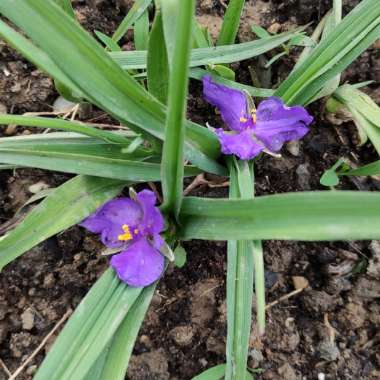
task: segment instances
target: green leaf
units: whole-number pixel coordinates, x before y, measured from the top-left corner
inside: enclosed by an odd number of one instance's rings
[[[251,27],[252,32],[258,36],[256,37],[262,38],[266,38],[271,36],[271,34],[265,29],[259,25],[253,24]]]
[[[127,314],[124,320],[115,333],[110,345],[100,379],[124,380],[128,365],[139,330],[142,324],[155,290],[156,284],[155,284],[143,289],[141,293]]]
[[[132,308],[142,289],[129,287],[119,280],[112,269],[108,269],[93,287],[78,307],[61,333],[33,379],[41,380],[83,379],[95,363],[112,338],[128,312]]]
[[[49,1],[41,0],[5,0],[0,3],[0,11],[17,24],[32,38],[34,42],[47,52],[57,65],[82,91],[90,101],[106,111],[125,124],[141,133],[145,133],[147,138],[154,136],[160,139],[164,139],[164,122],[166,115],[166,108],[160,103],[115,63],[111,60],[105,51],[82,29],[59,8]],[[187,130],[186,157],[201,167],[205,170],[221,174],[226,171],[213,160],[219,155],[218,144],[216,137],[212,132],[191,122],[187,122]],[[67,51],[71,52],[69,57]]]
[[[380,239],[380,194],[367,192],[333,191],[317,192],[291,193],[258,197],[253,200],[227,200],[207,199],[188,197],[184,199],[180,217],[182,228],[180,235],[185,239],[201,239],[216,240],[239,239],[270,240],[347,240]]]
[[[104,179],[100,178],[83,176],[77,176],[64,184],[57,188],[29,213],[26,217],[16,228],[11,231],[0,240],[0,270],[6,265],[32,247],[61,231],[66,229],[73,225],[78,223],[98,208],[101,204],[117,195],[127,183],[124,181]]]
[[[152,0],[136,0],[134,4],[112,36],[112,39],[118,42],[125,34],[128,30],[135,22],[145,11],[148,7],[151,4]]]
[[[189,62],[191,46],[191,39],[192,21],[194,16],[195,4],[194,0],[189,0],[184,3],[180,4],[181,0],[177,0],[178,14],[178,24],[175,41],[172,68],[169,79],[168,110],[165,128],[165,136],[162,157],[162,185],[164,200],[163,208],[171,214],[177,217],[181,206],[183,190],[184,158],[183,152],[185,133],[185,126],[184,124],[187,100]]]
[[[245,0],[230,0],[226,11],[224,16],[222,25],[221,30],[218,37],[217,44],[218,46],[222,45],[226,45],[233,44],[235,41],[237,34],[240,22],[241,16],[245,2]]]
[[[254,97],[269,97],[274,94],[274,90],[254,87],[247,85],[241,84],[237,82],[229,80],[218,75],[216,75],[205,70],[198,68],[194,68],[190,70],[190,77],[198,80],[202,80],[203,76],[207,75],[211,75],[214,81],[229,87],[244,91],[248,93]]]
[[[180,245],[179,245],[175,248],[174,253],[175,258],[174,262],[175,264],[178,268],[182,268],[186,263],[187,259],[187,253],[185,249]]]
[[[99,129],[96,128],[81,122],[70,121],[61,119],[38,117],[24,116],[20,115],[0,114],[0,125],[13,124],[30,127],[45,128],[49,128],[80,133],[84,135],[98,138],[107,142],[111,142],[117,144],[127,144],[131,141],[125,137],[116,133]]]
[[[337,100],[349,109],[352,115],[353,119],[359,130],[363,130],[374,146],[380,156],[380,107],[367,95],[353,86],[349,85],[340,86],[334,93],[333,98]]]
[[[345,162],[343,159],[339,159],[332,167],[324,172],[320,179],[320,183],[325,186],[335,186],[339,184],[339,178],[337,173],[337,169]]]
[[[235,72],[228,67],[224,65],[217,65],[211,64],[213,65],[209,65],[208,68],[213,71],[217,74],[221,76],[223,78],[233,81],[235,81]]]
[[[171,65],[174,59],[174,52],[177,32],[178,22],[177,22],[179,14],[178,1],[176,0],[158,0],[157,2],[162,10],[162,19],[163,27],[165,42],[167,50],[169,66],[171,67]]]
[[[196,48],[205,48],[213,46],[211,45],[207,39],[204,31],[194,16],[193,30],[193,34],[194,44]]]
[[[76,19],[76,16],[70,0],[53,0],[56,4],[60,6],[68,15],[74,19]]]
[[[192,380],[218,380],[222,379],[225,373],[226,364],[222,364],[210,368],[198,375],[192,378]]]
[[[339,184],[339,178],[335,170],[329,169],[324,172],[320,179],[320,183],[325,186],[332,187],[330,186],[335,186]]]
[[[340,73],[356,58],[378,38],[380,31],[380,8],[377,0],[364,0],[348,15],[339,24],[325,39],[323,39],[307,58],[298,66],[281,85],[276,92],[276,95],[281,97],[289,104],[306,104],[312,101],[313,99],[328,81]]]
[[[99,177],[129,181],[145,182],[148,181],[159,181],[161,178],[160,164],[135,160],[130,157],[116,159],[108,157],[101,157],[93,155],[87,155],[77,151],[71,152],[67,149],[64,151],[53,151],[47,147],[47,149],[42,148],[38,149],[25,147],[15,148],[4,147],[0,146],[0,163],[31,167],[68,173],[89,175]],[[200,173],[196,167],[186,168],[186,175],[192,176]]]
[[[191,54],[190,67],[205,66],[203,65],[214,64],[231,63],[247,59],[258,56],[281,45],[299,33],[304,28],[298,28],[296,30],[280,34],[263,39],[226,46],[220,46],[209,48],[203,48],[193,49]],[[124,70],[138,69],[146,69],[147,57],[147,51],[124,51],[122,52],[111,52],[110,55]]]
[[[168,57],[165,42],[162,21],[162,14],[159,8],[157,9],[149,38],[149,47],[147,59],[147,75],[149,92],[155,96],[159,101],[165,104],[167,103],[169,76],[169,70]]]
[[[118,44],[110,37],[103,33],[99,31],[95,30],[94,32],[95,34],[103,44],[107,47],[109,51],[120,51],[122,50]]]
[[[43,71],[51,75],[55,79],[57,90],[65,97],[67,97],[66,91],[68,93],[76,92],[80,98],[80,90],[61,70],[50,58],[49,56],[23,36],[23,35],[12,28],[0,19],[0,37],[6,41],[11,46],[17,50],[31,62]],[[66,93],[62,94],[61,91]]]
[[[229,240],[227,254],[227,324],[226,371],[225,380],[238,379],[247,379],[246,373],[251,326],[254,272],[254,258],[253,249],[261,246],[260,242],[253,242],[249,240]],[[229,161],[231,190],[230,191],[230,199],[252,199],[254,195],[254,187],[253,172],[248,161],[239,161],[233,159]]]
[[[348,176],[372,176],[379,175],[380,173],[380,160],[379,160],[377,161],[376,161],[358,168],[349,170],[347,171],[342,171],[338,172],[339,175]]]
[[[126,160],[153,160],[154,157],[151,150],[141,147],[134,148],[132,152],[126,152],[135,140],[130,139],[130,143],[125,149],[123,145],[108,143],[98,139],[88,137],[74,133],[60,132],[52,132],[47,134],[37,134],[0,138],[0,149],[25,149],[28,151],[57,153],[70,153]]]
[[[149,13],[147,8],[137,20],[136,20],[134,28],[134,42],[136,50],[147,50],[148,48],[149,30]]]
[[[225,364],[221,364],[210,368],[198,375],[192,378],[192,380],[220,380],[224,377],[226,365]],[[245,379],[248,380],[253,380],[253,378],[251,374],[247,371],[246,370]]]

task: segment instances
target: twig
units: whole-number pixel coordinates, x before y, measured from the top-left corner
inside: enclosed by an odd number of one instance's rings
[[[8,376],[11,376],[11,373],[6,365],[3,361],[4,360],[0,359],[0,364],[4,371]]]
[[[287,299],[292,297],[297,294],[303,291],[305,289],[303,288],[299,288],[301,289],[297,289],[287,294],[272,302],[268,304],[267,304],[265,309],[267,310],[281,302]]]
[[[195,189],[203,185],[205,185],[211,188],[225,187],[229,186],[229,181],[227,181],[220,183],[216,183],[212,181],[208,181],[205,177],[204,173],[197,175],[195,179],[185,188],[183,193],[185,196]]]
[[[49,339],[57,330],[68,318],[72,312],[70,308],[57,323],[54,327],[47,335],[42,341],[40,344],[33,352],[17,370],[10,376],[8,380],[14,380],[25,368],[34,358],[41,350],[45,345]]]

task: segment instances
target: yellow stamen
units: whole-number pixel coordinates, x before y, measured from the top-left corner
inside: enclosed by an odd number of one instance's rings
[[[252,118],[254,123],[256,123],[257,119],[256,112],[256,110],[251,110],[251,112]]]
[[[247,119],[244,117],[240,117],[240,122],[247,122]]]
[[[123,241],[128,241],[132,239],[132,235],[131,233],[128,225],[122,225],[122,228],[124,232],[125,233],[118,236],[118,240]]]

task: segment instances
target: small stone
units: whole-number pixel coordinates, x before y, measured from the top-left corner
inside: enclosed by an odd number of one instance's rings
[[[36,366],[38,365],[32,365],[28,367],[26,371],[26,374],[30,376],[33,376],[36,372],[38,367]]]
[[[278,369],[278,374],[283,377],[281,377],[282,379],[291,380],[298,380],[298,377],[295,371],[291,365],[287,363],[285,364],[279,368]]]
[[[299,276],[293,276],[292,279],[294,287],[296,290],[300,289],[304,289],[308,287],[309,286],[309,282],[305,277]]]
[[[53,287],[55,282],[55,279],[53,273],[49,273],[44,277],[43,286],[43,287],[48,289]]]
[[[54,101],[53,105],[53,109],[55,112],[66,113],[70,112],[75,106],[77,104],[67,100],[61,96],[60,96]]]
[[[338,348],[335,343],[336,342],[327,341],[323,341],[319,344],[318,349],[318,351],[320,358],[325,360],[328,361],[334,361],[339,357],[340,353]]]
[[[264,359],[264,357],[261,351],[256,349],[252,349],[249,353],[249,356],[252,362],[250,362],[250,366],[252,366],[252,368],[257,368]]]
[[[8,125],[4,131],[4,135],[9,136],[11,136],[15,134],[17,129],[17,125],[11,124],[9,125]]]
[[[276,22],[269,26],[269,29],[268,27],[267,31],[272,34],[276,34],[280,31],[281,27],[281,24]]]
[[[300,153],[300,141],[298,140],[294,140],[292,141],[291,141],[286,144],[286,148],[293,156],[298,157]]]
[[[330,295],[324,291],[310,290],[304,291],[301,299],[305,307],[311,315],[322,314],[332,310],[337,306],[338,300],[336,297]]]
[[[23,329],[25,330],[29,330],[33,329],[34,325],[34,315],[33,311],[29,308],[28,308],[21,314],[22,326]]]
[[[170,375],[168,371],[168,361],[166,356],[164,350],[160,349],[155,351],[144,353],[140,355],[134,355],[131,357],[128,369],[128,375],[130,379],[137,380],[145,380],[149,379],[162,380],[170,380]]]
[[[380,281],[362,276],[363,277],[360,277],[355,286],[355,291],[357,295],[357,296],[368,299],[372,299],[379,298],[380,296]]]
[[[49,185],[42,181],[40,181],[36,183],[30,186],[29,185],[28,191],[33,194],[36,194],[40,192],[49,188]]]
[[[361,303],[348,302],[345,306],[338,314],[338,318],[342,324],[348,327],[353,330],[358,329],[364,325],[367,316],[367,312]]]
[[[207,351],[214,353],[218,355],[223,355],[225,352],[225,344],[221,338],[217,336],[213,335],[209,336],[206,342]]]
[[[210,279],[196,283],[192,290],[191,305],[190,309],[191,311],[191,321],[195,324],[202,326],[204,325],[213,318],[215,312],[215,308],[216,298],[215,292],[219,284],[216,279]]]
[[[311,178],[311,175],[309,171],[309,164],[305,163],[298,166],[297,170],[296,168],[297,180],[298,184],[302,190],[310,190],[311,188],[310,182]]]
[[[372,277],[376,279],[380,278],[380,241],[375,240],[370,243],[369,248],[372,252],[373,256],[369,261],[367,269],[367,274],[371,277]]]
[[[191,343],[194,336],[194,332],[192,326],[188,325],[189,326],[178,326],[169,332],[169,335],[175,342],[177,344],[180,346],[186,346],[190,344]]]

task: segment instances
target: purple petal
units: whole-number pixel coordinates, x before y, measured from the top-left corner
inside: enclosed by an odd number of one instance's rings
[[[247,103],[245,94],[238,90],[213,82],[211,76],[203,76],[203,94],[206,100],[220,110],[222,118],[229,128],[236,131],[240,131],[246,128],[246,125],[240,121],[240,118],[250,119],[247,115]]]
[[[143,211],[143,217],[140,224],[139,228],[145,232],[145,233],[154,234],[160,233],[164,228],[164,220],[160,211],[156,206],[155,208],[156,197],[153,191],[147,190],[143,190],[137,194],[137,199]]]
[[[219,139],[221,146],[223,154],[234,154],[243,160],[251,159],[259,154],[264,148],[264,146],[258,142],[254,140],[252,130],[250,129],[243,131],[239,133],[227,133],[220,129],[216,129],[215,131]]]
[[[258,139],[264,143],[269,150],[274,151],[279,151],[285,142],[302,138],[310,130],[306,127],[313,121],[313,117],[301,106],[287,107],[280,98],[272,97],[262,102],[261,102],[257,110],[257,121],[254,128],[254,132]]]
[[[123,233],[122,226],[125,224],[132,227],[138,226],[142,218],[143,210],[137,202],[127,198],[118,198],[107,202],[94,213],[83,221],[80,225],[92,232],[97,233],[101,233],[101,239],[104,245],[110,248],[114,248],[122,246],[126,242],[118,240],[118,236]]]
[[[141,239],[136,242],[131,244],[127,249],[119,254],[115,255],[111,258],[111,264],[120,279],[124,282],[133,287],[142,287],[150,285],[160,277],[164,269],[164,257],[144,239]]]

